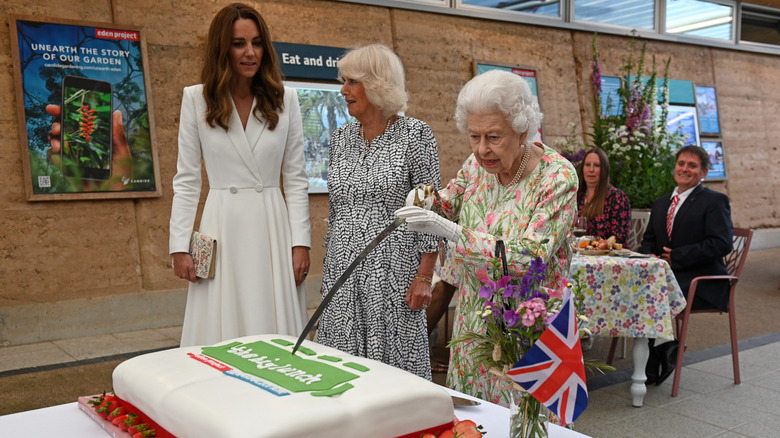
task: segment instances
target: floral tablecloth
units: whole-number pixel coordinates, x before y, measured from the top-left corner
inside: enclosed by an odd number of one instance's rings
[[[665,261],[654,258],[641,258],[633,259],[610,256],[589,256],[575,255],[570,268],[571,277],[578,282],[585,296],[583,308],[584,313],[589,319],[588,327],[594,335],[615,337],[674,339],[673,318],[685,309],[686,301],[670,267]]]

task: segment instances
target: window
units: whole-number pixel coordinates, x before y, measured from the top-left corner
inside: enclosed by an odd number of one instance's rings
[[[652,0],[573,0],[574,6],[574,19],[580,21],[587,21],[614,25],[646,30],[651,30],[655,28],[655,2]]]
[[[589,32],[596,31],[609,34],[622,35],[632,34],[644,38],[679,42],[762,53],[780,54],[780,9],[736,0],[331,0],[342,2],[406,9],[491,20],[520,23]],[[763,3],[780,5],[778,0]]]
[[[742,41],[759,43],[776,45],[780,45],[780,10],[765,8],[755,5],[742,4],[741,32],[740,39]]]
[[[512,11],[540,15],[554,17],[561,17],[561,9],[560,0],[461,0],[461,5],[466,5],[483,7],[500,9],[506,11]]]
[[[734,6],[699,0],[666,0],[666,13],[665,32],[671,34],[680,34],[724,40],[733,40]]]

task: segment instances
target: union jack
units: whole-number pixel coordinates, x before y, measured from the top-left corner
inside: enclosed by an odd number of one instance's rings
[[[561,311],[553,317],[548,327],[528,351],[507,374],[516,382],[559,417],[564,425],[572,423],[587,408],[588,396],[584,370],[584,364],[571,290],[566,290]]]

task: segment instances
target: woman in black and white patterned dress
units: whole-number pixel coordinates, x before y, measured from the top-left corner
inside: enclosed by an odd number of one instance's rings
[[[341,92],[347,101],[349,113],[358,120],[333,132],[330,144],[330,162],[328,172],[329,208],[329,227],[326,237],[327,252],[325,256],[322,291],[327,292],[355,258],[395,217],[395,210],[403,206],[409,190],[420,184],[433,184],[440,189],[440,176],[436,143],[433,133],[427,124],[417,119],[396,115],[406,108],[407,94],[405,90],[403,67],[399,58],[387,47],[377,44],[351,50],[339,61],[339,74],[344,83]],[[317,334],[317,342],[352,354],[384,362],[431,380],[425,309],[431,299],[431,279],[437,255],[438,237],[408,231],[404,223],[378,245],[358,267],[338,291],[321,317]]]

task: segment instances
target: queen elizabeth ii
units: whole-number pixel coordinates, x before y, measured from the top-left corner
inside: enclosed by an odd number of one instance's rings
[[[536,257],[541,257],[547,267],[542,285],[555,289],[568,274],[572,253],[567,242],[577,210],[576,197],[578,182],[576,171],[571,163],[554,150],[539,142],[529,141],[537,135],[543,117],[526,81],[520,77],[509,72],[493,70],[475,77],[465,85],[458,96],[455,119],[459,131],[468,135],[472,153],[457,174],[440,193],[445,218],[429,210],[414,206],[408,206],[398,210],[396,215],[406,219],[410,230],[431,233],[446,238],[448,242],[448,258],[440,268],[441,276],[447,282],[458,286],[458,303],[454,320],[453,339],[466,333],[485,331],[484,322],[477,312],[482,306],[477,294],[491,267],[499,239],[505,244],[509,274],[518,281]],[[509,394],[483,364],[475,362],[470,343],[459,343],[452,348],[446,384],[454,389],[505,406],[509,404]]]

